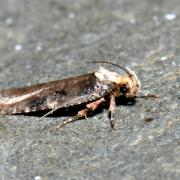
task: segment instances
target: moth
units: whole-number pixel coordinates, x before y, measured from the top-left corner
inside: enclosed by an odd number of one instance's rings
[[[99,105],[106,101],[109,105],[110,121],[111,128],[115,129],[115,120],[114,116],[116,108],[116,97],[122,96],[128,99],[134,99],[138,97],[157,97],[159,96],[147,94],[143,96],[140,91],[140,82],[137,76],[134,71],[127,67],[120,65],[115,64],[111,62],[102,62],[96,63],[107,63],[118,67],[122,69],[126,74],[120,74],[101,67],[95,72],[75,77],[50,82],[41,84],[34,85],[26,87],[15,88],[0,90],[0,114],[23,114],[37,111],[46,110],[50,111],[43,116],[47,116],[62,108],[66,108],[77,105],[81,104],[85,104],[85,108],[76,113],[78,114],[64,121],[57,127],[62,127],[69,123],[85,117],[91,112],[97,109]]]

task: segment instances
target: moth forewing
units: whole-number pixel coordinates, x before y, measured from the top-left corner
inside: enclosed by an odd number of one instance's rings
[[[9,89],[1,90],[0,93],[0,114],[15,114],[32,112],[42,110],[49,109],[53,109],[67,107],[93,101],[98,99],[107,94],[111,87],[110,84],[105,85],[105,83],[100,82],[97,78],[94,73],[84,75],[70,78],[62,80],[55,81],[47,83],[35,85],[27,87]]]

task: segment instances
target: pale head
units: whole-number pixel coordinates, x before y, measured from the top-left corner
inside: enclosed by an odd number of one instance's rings
[[[102,67],[95,73],[96,77],[101,81],[108,81],[114,83],[115,83],[116,90],[115,93],[116,96],[123,95],[128,98],[135,98],[139,92],[140,90],[140,82],[137,77],[134,71],[127,67],[121,66],[111,63],[109,63],[115,65],[123,69],[126,73],[127,74],[122,75],[115,72],[110,71]]]

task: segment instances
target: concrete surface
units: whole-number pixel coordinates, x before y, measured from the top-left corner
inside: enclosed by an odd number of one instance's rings
[[[93,71],[98,65],[89,64],[85,61],[110,60],[115,63],[124,64],[134,69],[141,81],[143,91],[158,94],[162,97],[158,100],[148,99],[140,99],[132,106],[118,105],[116,116],[116,131],[111,131],[106,109],[86,120],[73,123],[60,130],[55,129],[56,125],[66,117],[61,116],[42,118],[32,116],[14,115],[0,115],[0,180],[19,179],[26,180],[91,179],[120,179],[125,180],[158,179],[180,179],[180,95],[179,91],[180,85],[180,4],[179,0],[168,1],[164,0],[105,0],[101,1],[95,0],[38,0],[0,0],[0,88],[18,87],[82,74]]]

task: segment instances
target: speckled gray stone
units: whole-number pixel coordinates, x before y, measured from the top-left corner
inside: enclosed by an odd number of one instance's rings
[[[60,130],[55,129],[56,125],[66,117],[48,117],[40,119],[39,117],[18,115],[11,116],[7,115],[0,115],[0,179],[5,180],[32,180],[55,180],[64,179],[68,180],[95,179],[104,179],[139,180],[144,179],[153,180],[166,179],[170,180],[179,179],[180,175],[180,95],[179,91],[180,85],[180,11],[179,0],[170,1],[128,0],[106,0],[100,1],[90,0],[86,1],[80,0],[38,0],[0,0],[0,7],[0,88],[19,87],[82,74],[93,71],[97,66],[85,62],[100,60],[110,60],[115,63],[124,64],[132,68],[137,74],[142,84],[142,89],[146,92],[160,95],[160,99],[140,99],[132,106],[118,105],[116,116],[116,131],[111,130],[106,109],[86,120],[73,123]],[[117,71],[112,66],[111,70]]]

